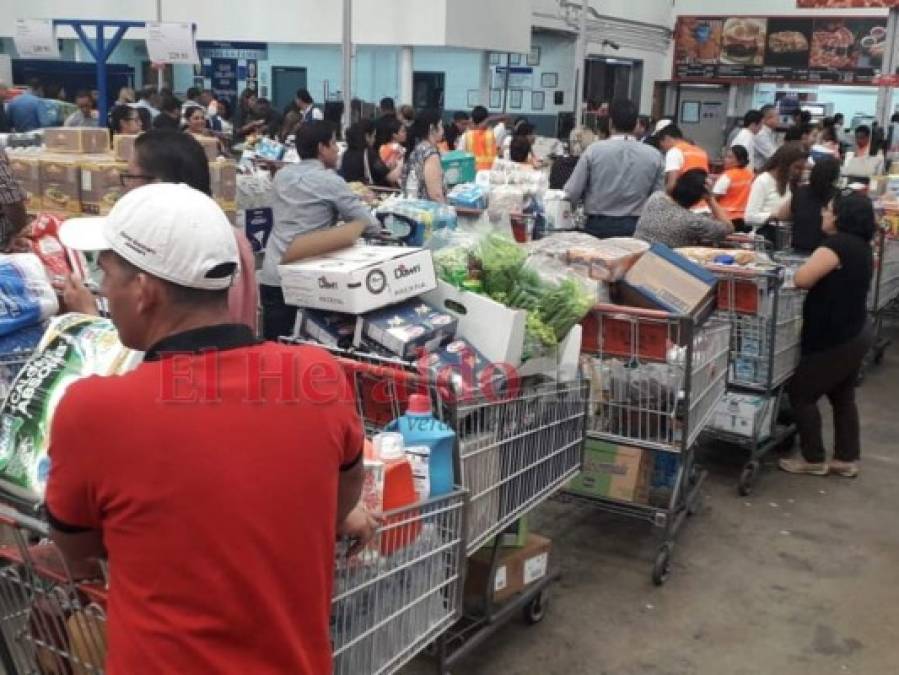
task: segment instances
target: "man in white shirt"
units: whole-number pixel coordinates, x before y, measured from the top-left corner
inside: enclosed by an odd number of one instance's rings
[[[303,122],[320,121],[324,119],[322,111],[314,106],[313,98],[307,89],[299,89],[296,94],[295,101],[296,107]]]
[[[158,107],[154,105],[154,99],[158,97],[155,87],[149,86],[144,86],[139,92],[139,100],[132,106],[138,109],[142,108],[147,110],[152,120],[153,118],[154,120],[159,113]]]
[[[759,131],[753,139],[753,161],[754,167],[757,172],[761,171],[768,160],[774,154],[778,147],[778,143],[775,134],[779,121],[777,110],[774,105],[765,105],[760,110],[762,117],[762,125]]]
[[[755,137],[759,132],[762,126],[762,113],[758,110],[750,110],[744,114],[743,122],[743,126],[730,142],[729,147],[740,145],[745,148],[750,158],[753,158]]]
[[[75,101],[78,110],[69,115],[64,122],[64,126],[69,127],[87,127],[94,128],[98,126],[98,115],[97,111],[93,109],[93,100],[89,92],[85,90],[81,90],[76,94]]]

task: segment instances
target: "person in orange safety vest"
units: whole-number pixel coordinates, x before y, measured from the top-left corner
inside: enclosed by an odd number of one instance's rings
[[[666,189],[669,193],[681,174],[692,169],[701,169],[709,173],[709,165],[707,153],[702,149],[684,140],[682,133],[678,127],[672,124],[663,128],[658,134],[659,147],[665,154]]]
[[[497,142],[493,131],[489,126],[487,109],[482,106],[476,106],[472,111],[471,117],[472,127],[465,132],[457,142],[457,150],[473,153],[477,170],[490,170],[497,156]]]

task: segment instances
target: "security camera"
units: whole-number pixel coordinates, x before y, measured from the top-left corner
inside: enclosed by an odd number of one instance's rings
[[[619,50],[621,45],[613,41],[607,39],[602,41],[602,46],[608,46],[615,50]]]

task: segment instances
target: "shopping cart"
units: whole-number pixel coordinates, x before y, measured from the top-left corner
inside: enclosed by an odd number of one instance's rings
[[[497,381],[481,381],[481,386],[459,388],[458,383],[417,374],[411,365],[401,361],[332,349],[352,384],[363,421],[369,434],[381,431],[387,423],[404,413],[410,393],[427,393],[436,416],[450,426],[456,434],[455,469],[457,480],[467,492],[465,547],[468,556],[486,545],[492,546],[489,580],[496,575],[501,533],[549,497],[581,469],[589,388],[588,381],[530,383],[517,380],[512,373]],[[484,589],[483,602],[436,643],[436,654],[441,673],[457,662],[521,609],[533,623],[541,619],[546,605],[545,589],[560,573],[553,569],[500,607],[495,606],[492,586]]]
[[[884,334],[884,325],[887,319],[896,314],[899,295],[899,239],[885,228],[879,227],[874,242],[874,255],[875,267],[868,299],[868,306],[875,332],[875,341],[865,365],[879,364],[890,341]]]
[[[359,555],[346,556],[346,544],[341,544],[336,564],[331,622],[335,674],[342,675],[394,673],[454,623],[461,616],[462,581],[465,557],[463,542],[466,494],[459,490],[411,507],[386,513],[373,539]],[[56,674],[86,675],[103,673],[106,650],[105,612],[107,595],[105,578],[86,582],[77,581],[56,547],[47,540],[48,528],[43,520],[0,506],[0,564],[0,659],[7,675]]]
[[[709,267],[719,279],[716,318],[731,324],[730,355],[728,369],[728,392],[761,397],[755,420],[748,432],[731,430],[716,424],[705,430],[705,440],[718,442],[748,451],[749,457],[742,469],[738,483],[738,492],[745,497],[750,493],[760,470],[761,460],[771,449],[789,444],[795,436],[795,426],[779,424],[778,418],[785,385],[797,367],[799,360],[804,292],[792,285],[792,274],[805,258],[788,253],[774,253],[779,264],[761,268]]]
[[[695,442],[724,393],[727,368],[729,325],[712,321],[701,327],[692,317],[673,315],[660,311],[613,305],[597,305],[584,322],[583,351],[592,357],[592,393],[588,431],[588,437],[641,450],[641,479],[649,482],[647,494],[631,501],[567,490],[564,499],[586,503],[616,514],[646,520],[658,527],[663,535],[652,572],[653,581],[659,586],[667,580],[676,536],[686,516],[698,510],[700,488],[706,474],[695,464]]]

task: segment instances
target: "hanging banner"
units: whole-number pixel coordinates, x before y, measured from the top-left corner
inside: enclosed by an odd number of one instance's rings
[[[193,27],[191,23],[146,22],[146,43],[150,60],[154,62],[172,64],[198,64],[199,60],[194,39]]]
[[[225,59],[213,58],[211,61],[211,86],[213,93],[218,100],[227,100],[230,110],[234,111],[237,97],[238,67],[237,59]]]
[[[56,39],[52,19],[17,19],[13,40],[20,59],[46,59],[59,58],[58,44]]]
[[[491,87],[495,89],[505,89],[505,80],[507,76],[509,80],[508,87],[520,89],[533,89],[533,68],[529,67],[517,67],[495,66],[493,74]]]

